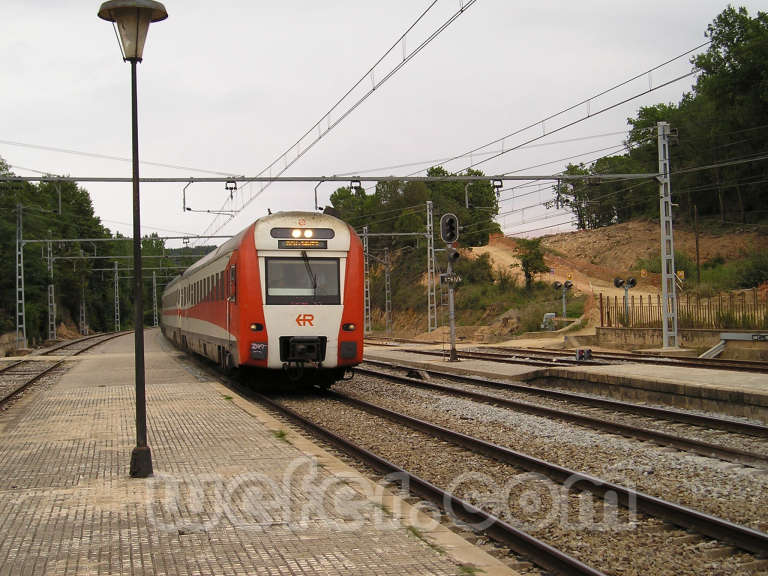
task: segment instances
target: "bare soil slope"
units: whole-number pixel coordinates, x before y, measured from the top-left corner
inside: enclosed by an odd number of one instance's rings
[[[634,221],[595,230],[576,231],[543,237],[542,244],[548,252],[544,260],[554,272],[541,278],[546,281],[564,281],[569,275],[579,291],[596,294],[601,292],[610,295],[623,295],[623,290],[613,288],[613,277],[635,276],[639,282],[636,292],[655,293],[659,291],[659,277],[650,273],[644,280],[635,268],[638,260],[653,258],[659,252],[660,232],[658,223],[647,221]],[[744,254],[757,250],[768,249],[768,235],[752,229],[720,234],[702,230],[699,243],[700,255],[702,263],[717,257],[723,257],[726,261],[741,258]],[[492,238],[488,246],[473,248],[472,252],[476,254],[489,253],[495,265],[511,271],[522,278],[522,272],[519,267],[509,267],[519,263],[514,254],[516,243],[514,239],[498,236]],[[695,258],[695,234],[690,230],[679,228],[675,230],[675,249]]]

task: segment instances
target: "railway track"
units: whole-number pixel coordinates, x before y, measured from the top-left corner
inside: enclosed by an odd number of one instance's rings
[[[577,360],[574,353],[570,351],[506,347],[485,347],[481,349],[457,349],[458,358],[489,360],[514,364],[539,365],[543,366],[594,365],[603,365],[627,363],[638,363],[654,365],[764,373],[768,372],[768,362],[756,361],[695,358],[671,358],[630,353],[608,352],[592,352],[591,360]],[[408,353],[437,356],[446,356],[443,351],[411,349]],[[369,342],[375,345],[378,341]]]
[[[668,558],[692,556],[691,533],[663,526],[668,523],[757,555],[768,553],[768,534],[682,506],[485,441],[369,402],[332,392],[321,398],[276,400],[248,391],[248,395],[269,406],[345,451],[385,473],[405,473],[412,489],[418,496],[462,512],[465,522],[487,525],[486,533],[543,568],[558,574],[593,574],[622,572],[631,568],[605,561],[602,547],[621,546],[629,540],[639,547],[636,554],[643,555],[642,543],[654,542],[659,531],[663,532],[664,549],[655,552]],[[600,550],[583,550],[582,530],[574,531],[559,526],[538,530],[539,534],[522,531],[514,525],[515,520],[469,500],[466,494],[453,494],[432,477],[441,478],[441,471],[430,470],[425,474],[406,473],[405,467],[378,454],[383,435],[398,442],[410,442],[409,451],[429,450],[429,460],[440,466],[442,453],[450,452],[445,443],[486,459],[483,470],[504,465],[497,473],[503,478],[518,477],[521,490],[536,491],[535,486],[543,481],[557,484],[564,493],[562,506],[572,506],[586,494],[591,494],[599,507],[606,499],[616,498],[620,507],[638,510],[641,514],[629,524],[631,535],[622,530],[595,535]],[[733,557],[735,563],[745,566],[743,573],[753,573],[752,564],[761,565],[754,556],[709,543],[705,549]],[[346,423],[357,420],[362,426],[348,435],[359,437],[351,440],[334,425],[329,427],[328,422]],[[317,403],[326,403],[325,416],[318,417]],[[425,445],[414,439],[414,433],[425,436]],[[349,410],[361,412],[366,415],[351,417]],[[451,453],[449,460],[461,460],[461,456]],[[390,428],[391,423],[402,428],[398,432]],[[570,550],[579,550],[579,555],[571,554]]]
[[[67,360],[41,360],[40,356],[76,356],[98,345],[130,332],[120,332],[107,334],[98,334],[59,344],[33,354],[31,358],[22,359],[0,368],[0,406],[4,405],[33,384],[60,367]]]
[[[603,399],[590,396],[468,376],[451,374],[434,370],[420,370],[429,375],[441,378],[445,384],[393,373],[401,368],[389,363],[377,361],[366,361],[366,365],[377,366],[387,371],[375,370],[361,366],[355,371],[412,386],[435,391],[548,418],[553,418],[602,431],[652,442],[705,456],[718,458],[732,462],[752,466],[768,467],[768,427],[761,425],[670,409],[651,407],[622,401]],[[702,434],[714,440],[722,440],[722,435],[711,431],[724,431],[733,437],[730,446],[719,441],[710,441],[695,437]],[[630,423],[617,420],[617,414],[640,416]],[[673,423],[674,433],[657,429],[660,424],[667,429]],[[751,442],[755,447],[754,451],[745,450],[742,446]],[[503,396],[484,392],[489,388],[501,392]]]
[[[763,373],[768,372],[768,362],[711,358],[676,358],[655,356],[644,354],[613,352],[604,352],[592,352],[592,358],[597,361],[603,361],[608,363],[617,362],[638,362],[656,365],[673,366],[695,368],[702,368]],[[493,350],[492,354],[509,355],[540,353],[523,348],[490,347],[482,351]],[[561,359],[574,358],[574,353],[565,351],[542,351],[543,356],[556,357]],[[478,353],[478,350],[473,350],[472,353]]]

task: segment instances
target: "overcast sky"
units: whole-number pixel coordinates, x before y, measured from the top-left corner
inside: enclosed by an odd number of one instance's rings
[[[396,167],[458,155],[554,114],[705,42],[705,28],[727,4],[711,0],[648,0],[641,2],[552,0],[546,1],[477,0],[433,41],[291,167],[285,175],[310,176],[358,172],[366,174],[407,174],[427,165]],[[142,164],[142,177],[211,176],[206,171],[255,176],[306,132],[378,59],[431,3],[425,0],[363,0],[207,1],[164,2],[170,18],[151,26],[138,78],[140,156],[143,161],[183,166],[182,170]],[[76,0],[4,0],[0,22],[0,154],[19,175],[34,176],[33,170],[78,176],[130,176],[130,162],[39,149],[49,147],[126,158],[130,156],[130,66],[122,61],[112,25],[96,17],[100,3]],[[477,167],[488,174],[520,170],[529,174],[552,174],[564,168],[566,161],[529,167],[580,154],[574,161],[593,160],[624,140],[627,120],[642,105],[677,101],[693,82],[693,76],[544,138],[534,147],[512,152]],[[182,184],[143,184],[142,189],[142,232],[197,234],[211,227],[211,215],[182,211]],[[313,209],[313,183],[275,184],[267,188],[219,233],[232,235],[268,210]],[[109,229],[131,235],[131,184],[87,183],[97,214]],[[520,233],[557,223],[558,219],[541,220],[540,209],[519,210],[549,198],[550,184],[541,184],[542,191],[511,199],[532,188],[503,192],[500,219],[506,233]],[[589,114],[692,70],[687,57],[589,103]],[[405,40],[407,55],[468,0],[440,0]],[[189,207],[218,210],[228,196],[223,184],[194,184],[186,191]],[[586,115],[587,105],[505,141],[505,149]],[[401,44],[372,76],[376,83],[404,56]],[[372,86],[370,78],[331,116],[331,123]],[[337,185],[328,182],[319,187],[319,205],[324,205]],[[446,165],[453,171],[468,166],[468,158]],[[744,2],[753,17],[760,2]]]

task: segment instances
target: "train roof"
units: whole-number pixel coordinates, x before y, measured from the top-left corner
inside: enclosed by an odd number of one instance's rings
[[[313,220],[315,226],[326,221],[328,226],[334,225],[348,228],[347,223],[332,215],[314,212],[296,211],[276,212],[259,218],[231,238],[190,266],[177,276],[166,286],[166,291],[182,278],[205,266],[209,263],[239,247],[245,235],[257,225],[271,224],[273,226],[282,224],[291,225],[299,219],[304,218]]]

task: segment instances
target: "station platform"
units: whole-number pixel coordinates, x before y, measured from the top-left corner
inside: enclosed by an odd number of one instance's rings
[[[631,363],[553,367],[505,363],[475,359],[462,359],[458,362],[449,362],[447,351],[443,357],[412,354],[407,350],[430,349],[442,349],[442,346],[408,344],[398,345],[366,345],[364,359],[377,360],[425,370],[430,369],[462,375],[470,375],[499,380],[512,380],[540,387],[553,387],[602,395],[624,400],[636,401],[718,413],[747,418],[768,424],[768,374],[721,370]],[[462,346],[457,346],[460,355]]]
[[[135,444],[133,336],[115,339],[72,361],[73,367],[54,384],[36,387],[0,414],[0,575],[86,575],[109,574],[196,575],[428,574],[445,575],[472,573],[512,575],[516,572],[400,498],[395,492],[369,480],[299,432],[194,368],[154,329],[145,333],[149,445],[153,452],[154,476],[144,479],[129,478],[130,453]]]

